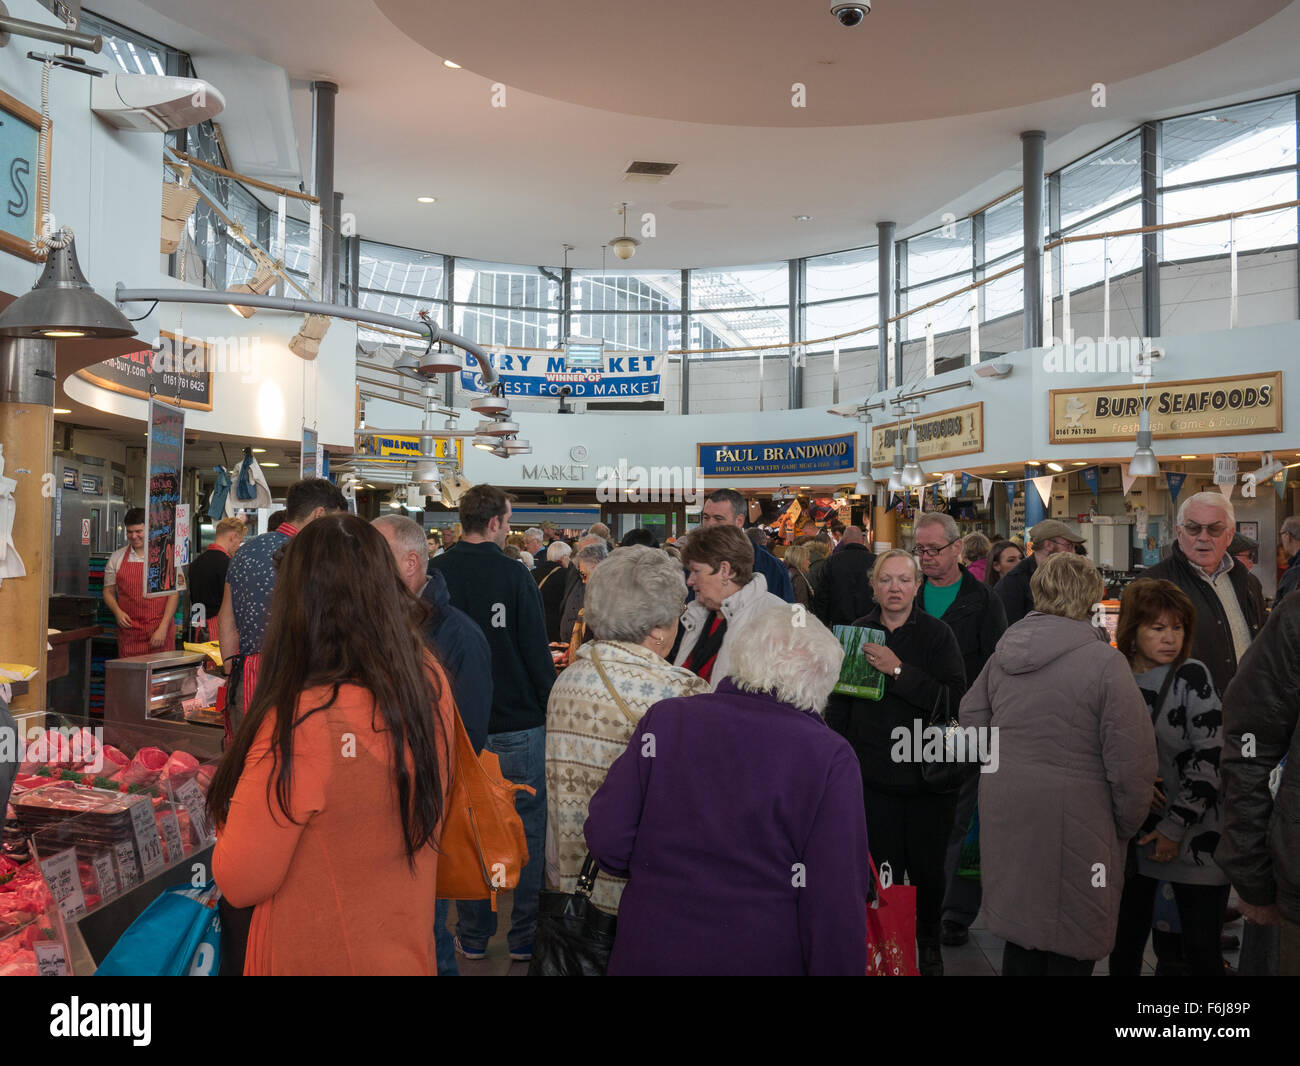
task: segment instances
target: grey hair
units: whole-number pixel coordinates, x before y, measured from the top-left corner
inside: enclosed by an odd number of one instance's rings
[[[681,565],[661,551],[642,544],[617,549],[593,570],[587,584],[583,606],[584,616],[591,632],[599,639],[641,643],[655,627],[669,625],[681,615],[685,603],[686,586]]]
[[[540,541],[544,539],[543,531],[537,527],[529,527],[523,534],[526,540],[535,539]]]
[[[588,533],[579,538],[574,548],[575,555],[580,554],[584,548],[593,545],[599,544],[607,547],[607,542],[604,538]]]
[[[828,628],[808,612],[798,611],[792,606],[768,606],[757,611],[728,636],[731,650],[729,677],[741,690],[769,693],[779,700],[804,710],[821,713],[839,676],[844,651]]]
[[[371,524],[382,531],[387,530],[401,550],[414,552],[422,558],[428,559],[428,547],[427,536],[419,523],[404,515],[388,514],[375,518]]]
[[[1286,534],[1297,540],[1300,540],[1300,516],[1293,515],[1285,519],[1282,523],[1280,528],[1279,535]]]
[[[607,558],[610,554],[606,545],[599,540],[579,549],[575,555],[575,561],[580,563],[585,560],[593,564],[598,564]]]
[[[1229,498],[1217,491],[1203,491],[1191,495],[1184,499],[1177,510],[1176,525],[1183,526],[1186,514],[1191,505],[1198,504],[1219,508],[1225,516],[1227,521],[1235,526],[1235,509]]]
[[[571,553],[572,549],[566,542],[558,540],[551,543],[546,550],[546,557],[548,561],[557,563]]]
[[[959,539],[961,535],[960,530],[955,520],[949,514],[938,512],[930,512],[925,514],[916,521],[913,532],[919,532],[922,526],[933,525],[938,525],[942,528],[945,539],[950,542]]]

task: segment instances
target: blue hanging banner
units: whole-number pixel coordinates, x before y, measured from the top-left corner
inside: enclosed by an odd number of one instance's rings
[[[1015,497],[1015,487],[1016,483],[1012,481],[1005,481],[1004,485],[1007,495],[1009,505],[1013,505]]]
[[[971,480],[971,474],[962,471],[961,478],[961,494],[964,498],[966,494]]]
[[[1171,496],[1171,503],[1176,507],[1178,498],[1187,475],[1180,472],[1166,472],[1165,474],[1169,491]]]
[[[1080,471],[1081,476],[1088,488],[1090,495],[1095,499],[1099,498],[1099,467],[1093,466]]]
[[[1047,507],[1036,487],[1032,485],[1031,479],[1044,473],[1038,468],[1026,465],[1024,475],[1026,479],[1025,490],[1025,528],[1029,530],[1047,517]]]

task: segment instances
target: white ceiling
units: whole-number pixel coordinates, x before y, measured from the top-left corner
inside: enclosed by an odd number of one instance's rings
[[[199,74],[214,80],[229,102],[221,121],[236,168],[294,185],[285,146],[298,142],[301,166],[310,164],[310,79],[339,83],[336,186],[365,237],[482,259],[555,265],[568,241],[573,266],[599,266],[602,246],[620,232],[619,201],[629,200],[634,221],[653,211],[657,229],[629,265],[671,267],[756,263],[874,243],[876,220],[896,220],[900,236],[936,224],[945,210],[963,214],[1019,184],[1020,130],[1047,130],[1049,168],[1061,165],[1145,120],[1300,87],[1294,58],[1300,51],[1300,4],[1277,0],[1088,0],[878,0],[863,26],[844,30],[830,17],[828,0],[567,0],[561,5],[511,0],[326,0],[99,0],[92,8],[192,54]],[[677,173],[659,185],[627,185],[621,175],[633,159],[680,163]],[[794,82],[807,85],[807,108],[789,106]],[[1093,107],[1093,85],[1106,86],[1106,108]],[[505,84],[505,107],[491,106],[497,81]],[[289,126],[283,95],[287,79],[294,122]],[[444,56],[463,64],[457,72],[442,66]],[[419,194],[439,197],[435,205],[418,205]]]

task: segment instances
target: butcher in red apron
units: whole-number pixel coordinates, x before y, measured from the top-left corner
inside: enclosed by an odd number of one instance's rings
[[[145,597],[145,516],[142,508],[132,508],[127,514],[124,522],[128,545],[111,558],[109,570],[105,574],[104,597],[117,622],[118,656],[127,657],[174,649],[174,617],[179,595]]]

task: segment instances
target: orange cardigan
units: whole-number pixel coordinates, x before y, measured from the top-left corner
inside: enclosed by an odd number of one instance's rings
[[[285,819],[274,796],[271,750],[273,718],[266,718],[251,748],[213,855],[214,877],[225,898],[236,907],[253,906],[244,975],[431,975],[437,972],[433,925],[438,852],[428,845],[416,857],[414,874],[407,863],[395,790],[391,780],[389,744],[369,690],[345,684],[333,706],[310,716],[296,730],[289,808],[300,825]],[[455,706],[447,678],[433,665],[441,683],[439,770],[445,796],[451,780]],[[325,702],[331,689],[323,687],[304,691],[297,708],[298,715]]]

